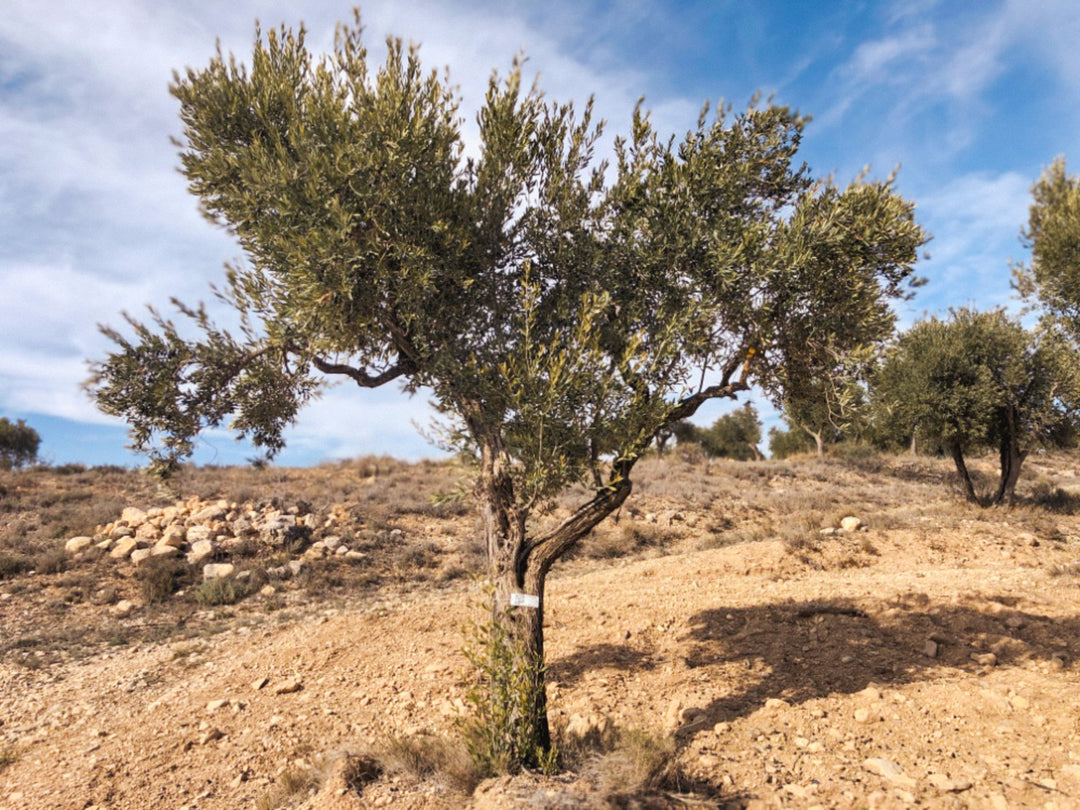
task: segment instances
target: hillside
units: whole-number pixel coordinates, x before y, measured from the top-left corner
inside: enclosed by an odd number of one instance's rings
[[[159,492],[139,473],[75,468],[0,474],[0,808],[544,807],[1080,807],[1080,507],[1080,454],[1035,457],[1024,469],[1021,506],[983,511],[960,501],[946,461],[903,457],[711,463],[675,457],[641,462],[638,486],[616,521],[604,525],[549,580],[546,637],[551,707],[569,769],[550,777],[534,774],[474,783],[454,742],[466,688],[463,627],[484,616],[476,573],[483,564],[463,488],[466,472],[451,465],[371,459],[304,470],[188,469],[170,493]],[[217,539],[210,561],[235,567],[229,585],[205,583],[186,559],[194,544],[140,565],[112,552],[127,533],[160,545],[170,519],[196,525],[203,513]],[[152,529],[123,525],[124,507],[137,507]],[[257,528],[279,518],[307,530],[275,534]],[[63,551],[70,538],[85,535],[94,543],[74,553]],[[858,517],[860,529],[840,530],[844,517]]]

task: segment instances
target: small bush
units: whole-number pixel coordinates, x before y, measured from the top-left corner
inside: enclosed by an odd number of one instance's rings
[[[189,565],[177,559],[158,556],[147,559],[135,572],[135,577],[139,583],[140,593],[144,604],[157,604],[165,601],[181,588],[190,582],[192,573]]]
[[[204,582],[193,588],[188,592],[192,600],[202,607],[210,607],[232,605],[237,603],[251,594],[248,584],[225,578],[216,578]]]
[[[64,571],[67,563],[67,557],[63,548],[57,548],[45,551],[35,555],[32,561],[32,568],[39,574],[56,574]]]
[[[598,758],[593,766],[599,790],[610,806],[631,806],[633,797],[661,790],[680,790],[684,780],[677,766],[677,748],[672,737],[639,729],[629,729],[618,732],[614,749]]]
[[[557,761],[557,749],[544,750],[539,735],[540,729],[522,718],[532,718],[536,711],[534,684],[543,661],[530,661],[504,627],[495,621],[475,628],[473,638],[463,651],[473,668],[473,679],[466,696],[473,712],[459,722],[466,750],[474,763],[476,774],[481,777],[500,775],[516,771],[521,767],[537,768],[547,773],[554,771]]]
[[[429,735],[420,735],[413,737],[394,737],[374,755],[383,772],[395,775],[405,775],[417,780],[438,779],[451,789],[467,795],[472,793],[479,781],[479,775],[469,752],[462,741],[455,741]]]
[[[0,553],[0,580],[13,577],[32,569],[32,565],[30,559],[24,555],[12,553]]]

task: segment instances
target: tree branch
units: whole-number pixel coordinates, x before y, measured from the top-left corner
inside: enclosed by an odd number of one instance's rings
[[[359,386],[367,388],[376,388],[413,371],[413,365],[404,359],[378,374],[370,374],[365,370],[356,368],[345,364],[333,363],[314,355],[311,360],[318,370],[325,374],[338,374],[347,376],[354,380]]]

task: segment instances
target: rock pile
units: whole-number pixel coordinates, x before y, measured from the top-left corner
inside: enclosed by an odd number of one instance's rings
[[[145,510],[134,507],[126,507],[118,519],[97,528],[94,535],[71,537],[64,547],[72,557],[96,548],[118,562],[130,562],[137,566],[154,557],[183,557],[191,565],[203,565],[203,579],[226,578],[234,574],[235,566],[223,561],[244,545],[254,543],[270,551],[284,551],[308,557],[335,555],[354,560],[364,559],[365,555],[350,548],[339,532],[350,517],[344,506],[335,505],[325,517],[317,516],[304,502],[285,508],[275,502],[256,505],[250,502],[240,504],[226,500],[204,501],[196,497],[167,506]]]

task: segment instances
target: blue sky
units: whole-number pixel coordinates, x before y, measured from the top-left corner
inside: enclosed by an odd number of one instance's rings
[[[1009,261],[1026,258],[1017,234],[1026,221],[1030,185],[1055,156],[1080,157],[1080,5],[1073,0],[1011,0],[1007,2],[706,0],[695,2],[468,0],[386,0],[361,6],[374,58],[388,33],[419,42],[426,65],[449,68],[471,118],[493,68],[503,69],[523,49],[550,98],[581,101],[591,92],[611,132],[625,131],[634,102],[643,95],[659,128],[680,134],[692,125],[703,102],[723,99],[742,107],[757,90],[813,116],[801,154],[817,174],[847,182],[868,164],[878,177],[901,165],[897,188],[916,202],[919,222],[935,236],[918,271],[930,281],[900,312],[901,324],[960,305],[1018,307],[1009,290]],[[88,358],[100,358],[109,346],[96,324],[120,325],[122,309],[138,314],[147,303],[164,308],[172,295],[191,302],[209,298],[208,286],[240,252],[226,235],[201,219],[176,167],[177,104],[167,91],[173,70],[207,63],[219,38],[224,49],[248,57],[256,18],[266,27],[306,22],[312,48],[328,48],[336,21],[351,17],[348,3],[191,0],[6,0],[0,26],[0,415],[26,419],[42,436],[45,461],[134,464],[123,425],[98,413],[80,388]],[[302,414],[279,464],[305,464],[375,452],[411,458],[436,454],[415,429],[430,422],[427,403],[387,389],[368,391],[338,386]],[[205,437],[196,458],[203,463],[241,463],[254,453],[223,433]],[[698,415],[706,423],[723,411],[717,406]]]

